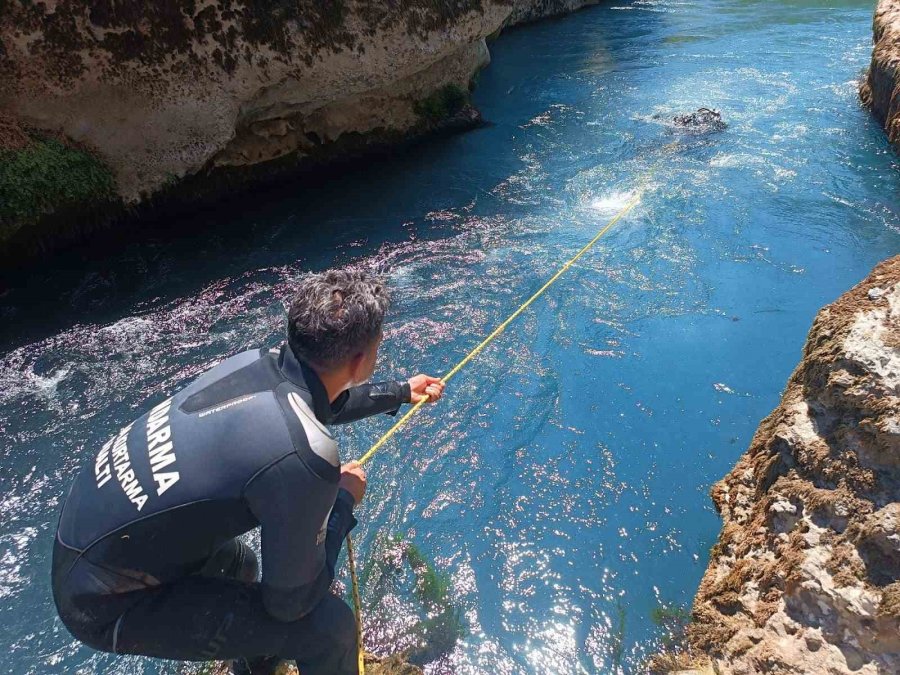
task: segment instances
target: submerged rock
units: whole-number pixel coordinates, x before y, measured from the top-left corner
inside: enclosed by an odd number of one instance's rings
[[[405,655],[399,654],[381,658],[367,653],[365,657],[365,667],[367,675],[423,675],[423,670],[417,666],[411,664],[406,661]]]
[[[700,108],[696,111],[688,114],[678,115],[673,118],[673,123],[678,129],[694,133],[708,133],[722,131],[727,128],[727,124],[723,120],[720,112],[716,110],[708,108]]]
[[[875,117],[885,130],[891,143],[900,151],[900,0],[879,0],[875,12],[873,24],[874,47],[870,67],[860,85],[860,97],[865,106],[869,108]]]
[[[688,635],[691,653],[712,657],[717,672],[744,675],[755,673],[900,673],[900,255],[877,266],[870,276],[835,302],[820,311],[809,334],[801,362],[788,383],[779,407],[761,423],[748,450],[730,474],[712,488],[713,501],[725,522],[695,600]]]

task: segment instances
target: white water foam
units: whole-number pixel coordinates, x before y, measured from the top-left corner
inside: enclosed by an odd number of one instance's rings
[[[593,210],[599,213],[604,214],[614,215],[623,209],[635,196],[635,192],[614,192],[604,197],[594,199],[589,203],[589,207]]]

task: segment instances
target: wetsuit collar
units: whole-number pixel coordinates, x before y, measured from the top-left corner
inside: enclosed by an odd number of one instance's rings
[[[311,401],[307,401],[310,405],[318,421],[324,424],[329,424],[333,417],[332,411],[327,392],[323,383],[313,369],[307,364],[297,359],[287,343],[283,343],[279,354],[278,365],[285,378],[309,394]]]

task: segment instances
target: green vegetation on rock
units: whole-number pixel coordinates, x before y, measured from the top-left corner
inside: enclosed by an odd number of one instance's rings
[[[651,657],[647,664],[647,671],[654,674],[674,672],[684,670],[695,670],[699,673],[705,673],[704,666],[706,660],[697,658],[692,652],[688,642],[687,631],[692,619],[690,611],[684,607],[673,604],[661,603],[651,611],[650,619],[662,632],[661,641],[658,652]]]
[[[47,215],[67,211],[85,211],[109,204],[116,199],[114,176],[100,160],[83,150],[67,145],[59,140],[32,136],[30,144],[24,148],[12,150],[0,150],[0,241],[7,239],[23,227],[35,224]]]
[[[625,654],[626,609],[621,600],[617,598],[616,603],[616,610],[615,623],[610,623],[609,643],[610,647],[611,671],[617,673],[621,672]]]
[[[373,552],[360,576],[361,587],[372,589],[374,597],[370,597],[369,611],[380,605],[385,592],[398,592],[408,596],[413,594],[422,607],[417,613],[420,618],[409,630],[406,640],[413,644],[408,648],[409,662],[421,664],[430,662],[452,651],[457,641],[467,633],[460,608],[451,599],[451,581],[449,575],[437,570],[416,545],[401,535],[397,534],[390,537],[380,536]]]
[[[421,600],[432,607],[449,605],[449,589],[450,581],[447,575],[438,573],[433,566],[424,557],[416,545],[407,541],[406,550],[406,558],[418,578],[417,591]]]
[[[691,613],[683,607],[676,605],[660,604],[651,611],[651,619],[654,624],[663,630],[663,646],[667,649],[684,647],[686,630],[691,620]]]
[[[427,662],[433,656],[450,652],[458,640],[467,633],[458,607],[454,605],[450,597],[450,578],[445,574],[437,572],[432,564],[427,561],[414,543],[406,542],[405,557],[417,577],[416,590],[420,599],[427,609],[427,616],[415,626],[414,631],[420,638],[425,646],[420,652],[411,655],[412,659]]]
[[[444,86],[425,98],[415,103],[414,107],[416,114],[430,122],[437,122],[458,113],[469,101],[469,95],[467,91],[458,85],[450,83]]]

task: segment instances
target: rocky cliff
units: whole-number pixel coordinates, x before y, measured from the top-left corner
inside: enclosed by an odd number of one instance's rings
[[[504,25],[513,25],[537,20],[543,18],[572,12],[588,5],[598,4],[601,0],[515,0],[512,4],[512,10]]]
[[[778,408],[760,424],[749,448],[730,474],[714,486],[711,497],[725,522],[695,600],[689,635],[692,650],[711,656],[718,672],[745,675],[756,673],[888,674],[900,672],[900,255],[877,266],[870,276],[834,303],[821,310],[810,331],[801,362],[790,379]]]
[[[872,112],[880,124],[884,127],[890,141],[896,148],[900,149],[900,0],[879,0],[873,22],[874,47],[871,64],[860,86],[860,96],[862,101]]]
[[[157,195],[181,191],[182,197],[216,192],[426,134],[453,124],[466,125],[478,120],[468,104],[468,88],[474,74],[490,60],[485,39],[510,24],[571,10],[590,2],[578,0],[404,0],[390,4],[371,0],[314,0],[262,2],[255,0],[165,0],[148,5],[136,0],[57,0],[42,2],[10,1],[0,3],[0,242],[28,237],[40,220],[69,220],[74,213],[98,220]]]

